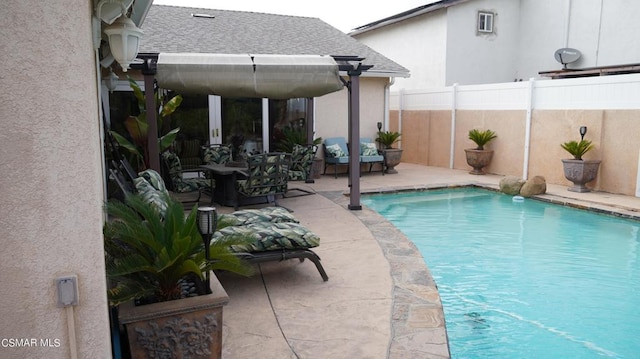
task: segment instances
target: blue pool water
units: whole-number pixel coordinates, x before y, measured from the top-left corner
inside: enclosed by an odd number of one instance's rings
[[[438,286],[443,305],[452,358],[640,358],[640,222],[633,221],[528,199],[515,202],[511,196],[480,189],[471,188],[363,196],[362,203],[384,216],[417,245]]]

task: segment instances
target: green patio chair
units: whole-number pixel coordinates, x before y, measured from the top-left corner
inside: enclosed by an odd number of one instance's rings
[[[243,178],[236,180],[236,190],[237,198],[234,206],[236,210],[242,204],[258,198],[264,198],[267,203],[272,203],[277,206],[276,196],[286,194],[288,183],[288,172],[291,165],[291,154],[278,152],[272,152],[253,155],[247,157],[247,170],[241,172]]]

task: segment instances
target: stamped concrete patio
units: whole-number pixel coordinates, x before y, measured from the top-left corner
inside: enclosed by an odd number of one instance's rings
[[[420,253],[400,232],[376,213],[365,207],[360,211],[347,210],[349,199],[346,175],[334,179],[332,175],[317,179],[314,184],[290,183],[290,187],[301,187],[314,190],[318,194],[281,199],[278,203],[292,210],[301,223],[321,236],[321,244],[316,250],[329,276],[329,281],[323,282],[313,263],[295,261],[261,264],[255,276],[248,278],[224,273],[218,275],[231,300],[224,310],[223,358],[449,358],[443,312],[435,284]],[[422,166],[403,163],[397,167],[399,174],[381,176],[380,172],[362,174],[361,193],[467,185],[473,184],[497,188],[501,175],[473,176],[464,171]],[[547,185],[547,194],[539,197],[545,200],[637,218],[640,214],[640,198],[596,192],[584,193],[569,192],[565,186]],[[218,208],[222,211],[232,211],[228,208]]]

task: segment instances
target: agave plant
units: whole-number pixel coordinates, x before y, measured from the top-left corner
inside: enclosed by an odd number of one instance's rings
[[[498,136],[493,131],[486,129],[488,130],[481,131],[477,129],[471,129],[468,134],[468,138],[473,141],[477,145],[476,150],[484,150],[484,146]]]
[[[181,203],[166,195],[167,209],[162,213],[138,194],[127,197],[126,203],[113,200],[107,203],[106,209],[111,219],[103,226],[107,275],[113,285],[108,290],[109,303],[114,306],[135,299],[144,299],[151,302],[159,302],[183,298],[183,282],[191,277],[204,278],[203,274],[210,270],[224,270],[245,275],[251,274],[251,269],[230,251],[230,245],[245,244],[249,239],[239,236],[227,236],[212,243],[210,249],[210,262],[205,258],[203,241],[196,224],[197,211],[195,206],[187,217]]]
[[[138,85],[133,79],[129,78],[129,84],[138,102],[140,113],[138,116],[129,116],[124,122],[125,127],[131,140],[130,140],[114,131],[109,131],[120,146],[124,148],[132,154],[140,170],[148,168],[149,164],[148,142],[147,139],[149,126],[146,117],[146,108],[145,95]],[[156,102],[159,106],[158,111],[158,128],[162,128],[162,122],[164,118],[172,114],[180,105],[182,101],[182,95],[177,95],[166,101],[160,91],[156,91],[154,94]],[[179,131],[179,128],[175,128],[159,138],[159,151],[163,152],[172,145]]]
[[[399,139],[401,135],[399,132],[385,131],[380,131],[377,136],[376,141],[377,142],[383,145],[385,149],[390,149]]]
[[[575,160],[582,160],[582,156],[593,148],[592,142],[588,140],[582,140],[580,141],[571,141],[561,144],[561,147],[571,154]]]

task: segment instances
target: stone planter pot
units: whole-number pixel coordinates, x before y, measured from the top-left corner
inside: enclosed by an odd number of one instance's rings
[[[466,157],[467,164],[474,169],[468,173],[476,175],[482,175],[486,174],[483,170],[483,168],[489,165],[491,161],[493,154],[494,150],[485,150],[469,149],[465,149]]]
[[[574,183],[573,187],[568,188],[569,191],[576,192],[590,192],[590,190],[585,184],[592,181],[596,178],[601,160],[586,160],[562,159],[565,178]]]
[[[132,358],[220,358],[222,346],[222,316],[223,306],[228,303],[229,297],[214,274],[210,280],[211,294],[164,302],[138,306],[134,306],[132,301],[119,306],[119,322],[126,327],[130,350]]]
[[[389,148],[391,149],[383,149],[382,152],[384,159],[384,172],[390,174],[395,174],[399,172],[393,168],[401,162],[401,158],[403,150],[401,149]]]

